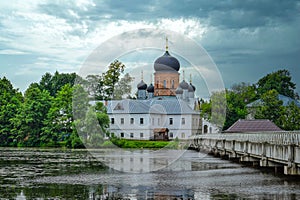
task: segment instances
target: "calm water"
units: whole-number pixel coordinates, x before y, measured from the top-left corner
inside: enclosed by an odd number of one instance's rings
[[[180,158],[172,161],[184,152],[173,150],[163,150],[156,154],[148,150],[141,150],[129,151],[123,154],[119,152],[112,154],[112,150],[100,150],[92,152],[93,156],[85,150],[78,150],[74,151],[30,149],[16,149],[0,148],[0,199],[300,199],[300,179],[276,175],[271,172],[266,172],[209,156],[193,151],[186,151]],[[102,162],[108,163],[112,168],[104,166]]]

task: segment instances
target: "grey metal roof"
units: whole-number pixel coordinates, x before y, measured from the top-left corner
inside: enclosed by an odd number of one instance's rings
[[[113,100],[108,102],[107,109],[107,113],[110,114],[124,113],[125,114],[148,114],[146,113],[153,114],[171,114],[175,115],[180,114],[198,114],[200,113],[196,111],[191,108],[188,104],[188,102],[178,99],[175,97],[162,97],[158,98],[154,98],[145,100],[123,99],[125,100]]]
[[[287,106],[293,102],[300,108],[300,102],[296,100],[286,96],[279,94],[278,97],[278,99],[282,101],[283,102],[283,106]],[[261,99],[259,99],[251,103],[247,104],[247,107],[256,107],[262,105],[262,103],[263,103]]]

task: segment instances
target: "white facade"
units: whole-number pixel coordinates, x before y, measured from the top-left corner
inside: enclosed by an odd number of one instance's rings
[[[215,125],[211,123],[207,120],[203,118],[202,121],[202,134],[218,133],[222,132],[221,131],[220,128]]]
[[[158,100],[154,98],[150,100],[131,100],[111,101],[108,105],[108,113],[110,120],[110,132],[116,136],[121,138],[141,140],[148,140],[153,138],[154,134],[154,129],[161,129],[166,128],[170,131],[168,133],[169,139],[187,139],[193,135],[201,134],[202,123],[199,112],[195,111],[189,107],[188,103],[180,100],[175,97],[173,98],[169,98],[162,100]]]
[[[200,102],[195,97],[195,92],[196,88],[192,83],[191,77],[189,83],[184,80],[184,70],[183,73],[183,80],[179,83],[180,79],[179,76],[180,64],[178,60],[169,53],[167,42],[166,44],[166,52],[160,57],[155,60],[154,65],[154,84],[151,83],[149,86],[143,81],[143,77],[137,85],[137,99],[133,100],[134,99],[129,100],[127,99],[115,101],[109,101],[107,107],[107,112],[110,118],[110,132],[121,138],[142,140],[157,139],[165,139],[166,134],[168,139],[189,139],[192,135],[202,134],[202,121],[200,115],[199,106]]]

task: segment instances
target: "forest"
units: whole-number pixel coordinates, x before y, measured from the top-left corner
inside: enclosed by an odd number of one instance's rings
[[[109,68],[104,74],[89,76],[84,79],[73,73],[63,73],[55,72],[53,75],[47,72],[42,77],[39,83],[31,83],[23,95],[18,89],[14,88],[12,84],[6,77],[0,78],[0,146],[25,147],[62,147],[71,148],[96,147],[104,143],[103,139],[106,134],[109,123],[109,119],[106,113],[106,108],[102,102],[98,102],[93,105],[89,102],[96,99],[107,100],[114,98],[119,98],[131,92],[131,87],[127,83],[133,79],[126,73],[122,79],[120,76],[124,69],[124,65],[117,60],[110,64]],[[93,124],[99,124],[96,128]]]
[[[280,128],[287,131],[300,130],[300,119],[299,96],[296,92],[296,85],[293,81],[289,71],[285,69],[270,73],[258,80],[258,82],[254,84],[244,83],[244,82],[235,84],[230,88],[220,92],[216,92],[212,94],[210,99],[207,103],[201,100],[201,116],[215,124],[219,125],[224,130],[228,129],[231,125],[239,119],[245,119],[250,111],[247,107],[248,104],[260,99],[261,103],[255,108],[254,119],[268,119],[274,122]],[[279,97],[280,94],[291,100],[289,104],[284,106],[284,103]],[[216,112],[212,112],[212,105],[214,105]],[[226,115],[225,120],[220,116]]]
[[[110,64],[108,71],[100,75],[92,75],[88,76],[84,79],[73,73],[62,73],[56,72],[52,74],[46,72],[38,83],[32,83],[23,94],[18,89],[14,88],[12,84],[6,77],[0,78],[0,146],[23,147],[60,147],[73,148],[98,147],[100,143],[105,145],[104,136],[109,134],[107,130],[109,126],[109,119],[106,112],[106,108],[101,101],[94,101],[98,103],[90,104],[91,98],[98,100],[105,100],[127,98],[131,98],[131,83],[133,79],[129,74],[124,74],[124,70],[125,66],[117,60]],[[210,101],[206,102],[201,99],[201,116],[215,124],[222,123],[219,125],[226,129],[232,125],[236,120],[246,118],[249,111],[246,106],[257,99],[261,99],[262,103],[257,109],[254,117],[258,119],[270,119],[281,128],[285,130],[300,130],[300,108],[294,103],[284,106],[282,101],[277,98],[279,94],[295,99],[299,100],[299,95],[295,92],[296,86],[292,81],[289,71],[285,70],[279,70],[266,75],[254,84],[239,83],[235,84],[224,92],[216,92],[212,94]],[[222,98],[226,98],[226,110],[220,110],[220,113],[226,113],[226,117],[225,121],[218,121],[218,117],[212,118],[212,104],[218,105]],[[99,126],[94,126],[94,124],[99,124]]]

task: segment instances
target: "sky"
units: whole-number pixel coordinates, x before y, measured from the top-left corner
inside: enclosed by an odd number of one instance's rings
[[[300,93],[300,1],[292,0],[264,0],[260,1],[250,0],[231,0],[219,1],[197,0],[163,0],[145,1],[141,0],[117,1],[108,1],[84,0],[72,1],[44,0],[18,1],[0,1],[0,77],[6,76],[22,92],[33,82],[38,82],[47,71],[53,73],[57,70],[62,73],[79,72],[82,67],[93,51],[103,43],[121,34],[135,30],[146,29],[162,30],[161,42],[166,36],[164,32],[172,31],[192,40],[204,49],[214,62],[227,89],[233,84],[241,82],[254,83],[267,74],[282,69],[288,69],[297,85],[297,92]],[[124,59],[127,69],[134,69],[134,66],[151,65],[158,56],[162,55],[165,44],[162,42],[160,51],[140,51],[132,55],[118,57]],[[181,42],[170,37],[170,51],[172,54],[172,47]],[[197,90],[201,91],[201,83]],[[198,95],[207,95],[202,92]]]

